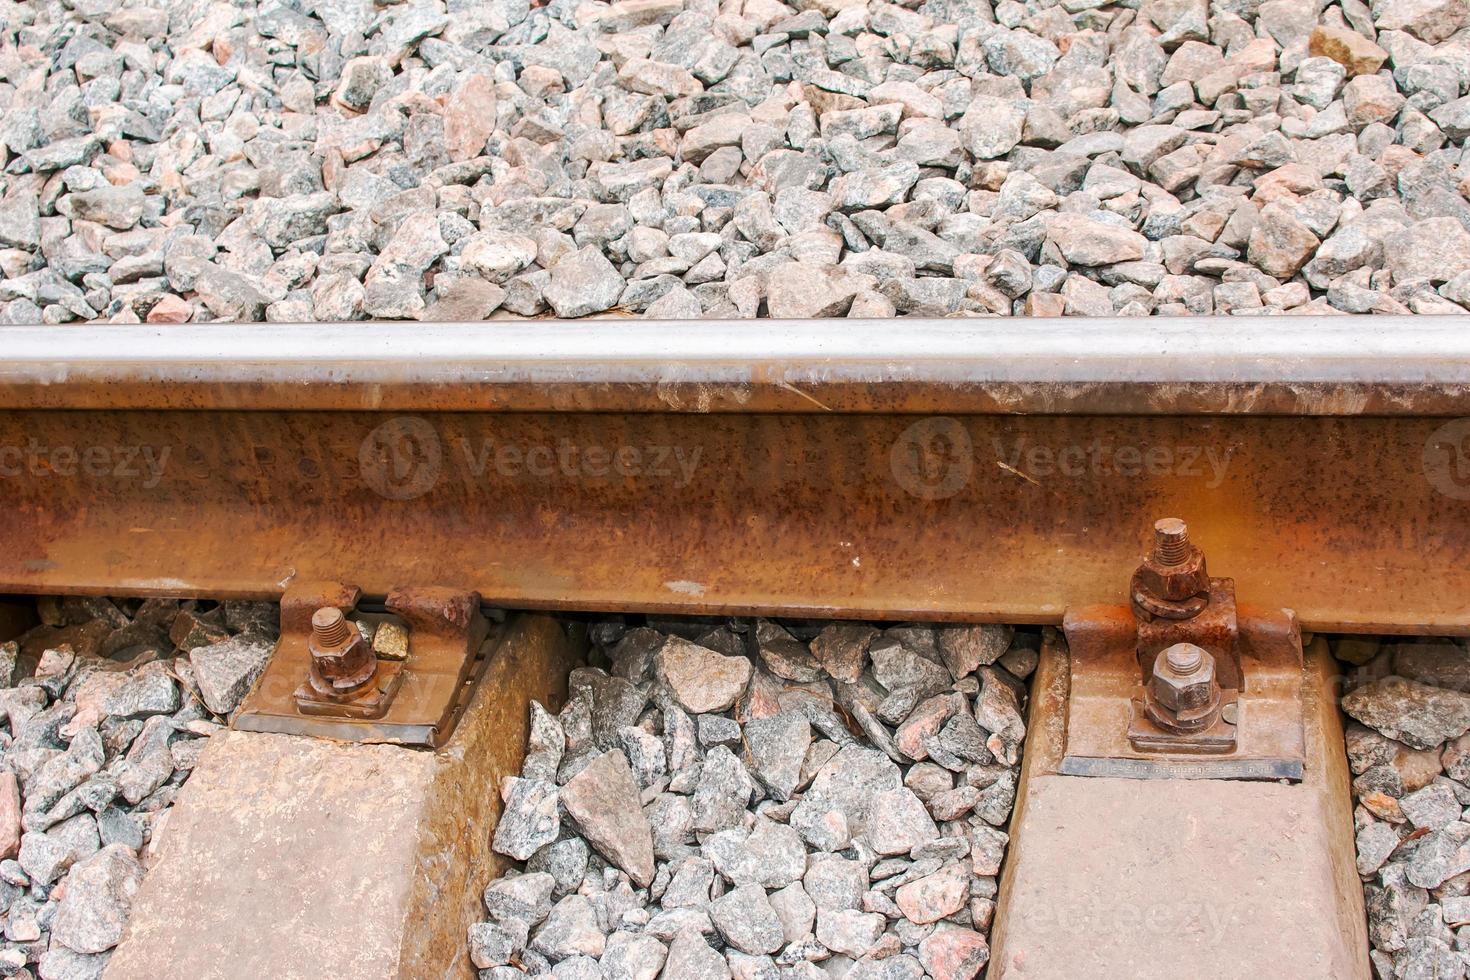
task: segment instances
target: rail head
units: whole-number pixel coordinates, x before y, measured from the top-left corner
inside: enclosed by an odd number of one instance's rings
[[[446,323],[219,324],[176,326],[0,327],[0,408],[347,410],[414,411],[592,411],[1141,414],[1454,415],[1470,413],[1470,326],[1461,317],[1312,317],[671,321],[625,320]]]

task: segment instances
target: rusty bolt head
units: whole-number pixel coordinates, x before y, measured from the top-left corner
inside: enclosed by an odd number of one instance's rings
[[[312,657],[312,682],[319,690],[328,691],[356,690],[372,679],[376,668],[376,661],[356,626],[345,617],[341,610],[334,607],[323,607],[314,613],[312,619],[312,631],[308,644]]]
[[[1186,714],[1209,706],[1216,696],[1214,658],[1206,651],[1192,643],[1177,643],[1161,651],[1155,660],[1150,680],[1150,692],[1158,702],[1177,714]]]
[[[1135,573],[1134,586],[1155,598],[1171,602],[1178,602],[1209,592],[1209,579],[1203,553],[1188,540],[1188,531],[1184,522],[1176,518],[1166,518],[1155,523],[1155,545],[1153,550],[1142,562]]]

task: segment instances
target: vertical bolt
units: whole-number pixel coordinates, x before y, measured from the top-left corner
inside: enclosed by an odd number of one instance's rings
[[[1187,524],[1178,518],[1166,518],[1156,522],[1155,527],[1154,559],[1160,566],[1171,567],[1183,564],[1190,554]]]
[[[340,609],[333,607],[322,607],[313,614],[312,621],[313,640],[316,647],[325,650],[339,649],[345,646],[350,636],[350,626]]]
[[[376,674],[377,662],[356,626],[337,607],[322,607],[312,614],[312,631],[308,646],[312,659],[309,671],[310,684],[320,693],[329,696],[348,695],[366,686]]]

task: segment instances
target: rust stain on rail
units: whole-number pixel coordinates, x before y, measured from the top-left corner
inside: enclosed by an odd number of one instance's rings
[[[941,411],[962,414],[1084,413],[1114,415],[1323,415],[1452,416],[1470,413],[1470,385],[1362,382],[1200,381],[1192,382],[1080,381],[860,381],[825,379],[775,363],[749,366],[750,378],[739,381],[687,380],[630,381],[502,382],[488,385],[472,378],[418,383],[391,376],[374,381],[321,378],[298,382],[184,378],[163,384],[152,378],[123,378],[103,384],[59,379],[49,384],[0,380],[0,409],[255,410],[285,411],[516,412],[804,413],[808,411],[920,415]],[[649,364],[648,375],[669,365]]]
[[[533,608],[1059,622],[1066,607],[1125,600],[1115,569],[1137,558],[1138,530],[1160,513],[1175,513],[1202,530],[1200,543],[1252,594],[1295,609],[1309,628],[1470,632],[1470,430],[1442,418],[953,414],[940,416],[820,412],[807,405],[800,413],[578,412],[99,411],[0,410],[0,590],[277,597],[293,580],[351,580],[378,597],[408,584],[478,591],[490,603]]]

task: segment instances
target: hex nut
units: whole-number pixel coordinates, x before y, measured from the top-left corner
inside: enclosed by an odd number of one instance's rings
[[[1137,570],[1134,581],[1136,587],[1159,599],[1174,602],[1182,601],[1207,592],[1209,588],[1209,578],[1203,553],[1194,547],[1188,557],[1182,564],[1171,566],[1162,565],[1151,555],[1143,560]]]
[[[1215,660],[1208,652],[1201,650],[1198,666],[1185,673],[1179,673],[1169,666],[1167,648],[1156,656],[1150,680],[1150,691],[1159,704],[1178,714],[1182,714],[1208,707],[1214,697],[1215,671]]]
[[[360,689],[376,674],[377,662],[361,632],[340,610],[332,607],[322,607],[312,616],[312,632],[308,641],[308,648],[312,658],[308,674],[311,686],[323,694],[351,692]]]

